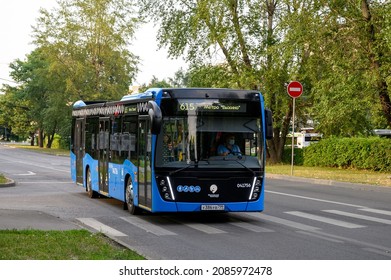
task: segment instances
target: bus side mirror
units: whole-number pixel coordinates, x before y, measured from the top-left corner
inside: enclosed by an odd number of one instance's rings
[[[273,138],[273,128],[272,111],[269,109],[265,109],[265,116],[266,134],[266,139],[270,140],[271,139]]]
[[[151,133],[156,135],[160,133],[161,126],[162,122],[162,115],[160,107],[159,107],[155,101],[149,101],[148,104],[148,113],[150,118],[151,124]]]

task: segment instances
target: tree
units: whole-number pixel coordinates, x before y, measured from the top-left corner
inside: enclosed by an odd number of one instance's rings
[[[50,71],[51,62],[41,49],[36,49],[30,53],[25,61],[17,60],[9,65],[12,70],[10,74],[15,81],[19,82],[20,86],[10,87],[6,90],[6,96],[13,99],[14,106],[23,107],[25,119],[23,127],[19,124],[20,115],[11,115],[14,132],[23,135],[28,131],[32,139],[36,131],[38,134],[38,145],[43,148],[45,137],[47,140],[47,147],[50,148],[55,135],[58,131],[60,126],[66,125],[69,120],[69,109],[66,105],[64,96],[65,82],[60,79]]]
[[[171,0],[167,1],[151,0],[143,0],[139,2],[141,12],[146,16],[154,18],[160,25],[158,36],[160,46],[168,47],[169,55],[173,57],[185,55],[187,61],[194,65],[190,76],[194,80],[188,80],[189,84],[217,86],[227,86],[235,88],[242,88],[259,89],[264,93],[267,105],[272,109],[275,121],[274,132],[274,139],[268,142],[269,154],[274,162],[281,160],[286,136],[289,127],[291,115],[291,101],[286,93],[285,83],[295,77],[299,77],[301,57],[303,53],[292,48],[286,49],[288,45],[283,43],[287,35],[286,25],[282,25],[282,19],[293,15],[290,5],[292,1],[264,0],[249,1],[237,0],[205,0],[191,1]],[[202,80],[207,73],[214,73],[211,78]],[[214,61],[219,61],[216,67]]]
[[[305,35],[308,45],[309,54],[306,74],[312,85],[312,114],[319,124],[319,130],[328,135],[334,135],[353,136],[367,133],[375,127],[391,126],[391,113],[390,92],[389,88],[391,68],[391,49],[387,39],[391,32],[389,26],[391,11],[391,3],[384,1],[322,1],[316,1],[318,13],[312,13],[312,24],[308,26],[308,31]]]
[[[291,126],[292,100],[286,93],[286,84],[292,80],[299,80],[304,86],[304,94],[296,101],[296,115],[302,123],[307,119],[313,120],[320,130],[329,136],[336,135],[356,135],[368,133],[376,123],[390,126],[391,110],[389,86],[391,69],[390,40],[391,3],[387,1],[371,1],[307,0],[303,1],[291,0],[210,0],[187,1],[175,0],[164,1],[156,0],[141,0],[140,4],[142,13],[160,23],[158,35],[159,44],[169,48],[169,55],[173,57],[185,55],[187,60],[198,69],[199,85],[206,84],[217,86],[225,83],[233,87],[259,89],[264,93],[267,106],[272,109],[274,118],[274,139],[268,142],[268,150],[272,161],[280,161],[288,132]],[[218,75],[218,80],[214,82],[202,75],[217,65],[226,65],[213,70],[218,72],[225,71],[225,75]]]
[[[6,94],[0,95],[0,124],[5,127],[12,130],[12,133],[19,136],[20,138],[25,139],[30,136],[33,144],[34,142],[34,137],[36,128],[31,118],[28,110],[29,106],[29,102],[26,100],[20,98],[20,92],[18,92],[17,88],[9,86],[4,86],[2,91]]]
[[[229,68],[226,64],[214,65],[208,64],[210,65],[193,65],[186,74],[184,79],[186,86],[191,87],[207,87],[214,88],[212,87],[221,88],[225,88],[236,87],[237,85],[231,77],[232,73],[231,73]]]
[[[148,84],[144,84],[140,86],[139,91],[142,92],[143,92],[149,89],[150,88],[167,88],[172,87],[172,85],[168,83],[165,79],[161,80],[158,80],[158,78],[154,76],[153,77],[149,83]]]
[[[66,92],[68,96],[66,100],[70,102],[80,99],[102,99],[106,100],[117,99],[126,93],[137,70],[136,64],[137,58],[129,52],[127,48],[137,23],[130,0],[58,0],[59,7],[51,12],[42,9],[37,25],[34,29],[35,43],[46,52],[53,62],[50,70],[66,80]]]

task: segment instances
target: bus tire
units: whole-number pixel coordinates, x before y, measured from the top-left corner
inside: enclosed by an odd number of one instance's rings
[[[139,209],[138,207],[134,205],[134,193],[132,181],[130,177],[128,177],[126,181],[125,196],[125,201],[126,207],[130,214],[135,215],[136,215],[139,213]]]
[[[88,167],[86,174],[87,172],[86,181],[86,191],[89,197],[91,198],[95,198],[99,195],[94,191],[92,189],[92,182],[90,169]]]

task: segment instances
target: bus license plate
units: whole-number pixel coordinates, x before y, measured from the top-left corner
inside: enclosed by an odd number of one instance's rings
[[[223,211],[225,210],[225,206],[223,205],[201,205],[201,210],[204,211]]]

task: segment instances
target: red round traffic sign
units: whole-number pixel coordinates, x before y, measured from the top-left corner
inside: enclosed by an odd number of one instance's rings
[[[301,83],[297,81],[293,81],[288,84],[287,89],[288,94],[293,98],[297,98],[301,95],[303,91],[303,87]]]

